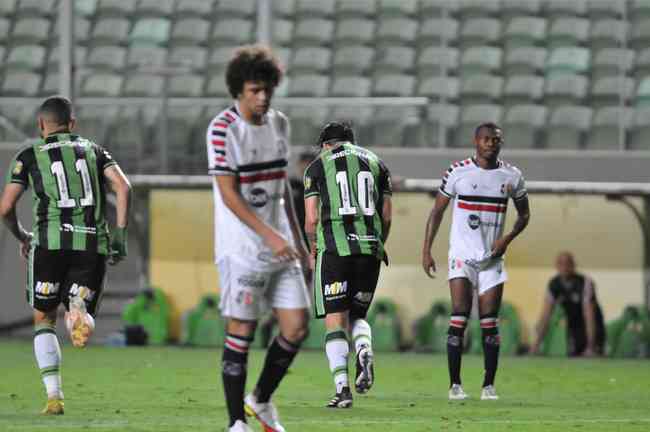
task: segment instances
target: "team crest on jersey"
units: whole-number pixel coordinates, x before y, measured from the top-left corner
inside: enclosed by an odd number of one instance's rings
[[[21,161],[16,161],[16,163],[12,172],[13,175],[20,175],[23,169],[23,162]]]

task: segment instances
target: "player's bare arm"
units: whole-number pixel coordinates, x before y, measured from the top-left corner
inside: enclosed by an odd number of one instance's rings
[[[287,214],[297,251],[301,258],[303,259],[307,257],[309,253],[304,241],[299,225],[298,220],[294,206],[290,182],[286,179],[285,184],[285,188],[283,200],[284,200],[284,208]]]
[[[14,236],[20,243],[20,253],[23,257],[27,258],[29,251],[32,234],[24,229],[18,220],[16,212],[16,205],[25,190],[23,185],[16,183],[10,183],[5,188],[0,201],[0,214],[5,225]]]
[[[384,195],[384,199],[382,211],[382,242],[384,246],[389,236],[392,220],[392,199],[390,195]]]
[[[224,203],[235,216],[260,236],[273,252],[274,256],[283,261],[289,261],[299,258],[298,254],[284,237],[274,229],[259,219],[259,218],[250,208],[241,195],[237,179],[233,176],[228,176],[222,175],[215,178]]]
[[[527,195],[517,200],[514,200],[514,204],[517,211],[518,216],[511,232],[500,238],[495,241],[492,250],[492,257],[500,257],[505,253],[509,245],[527,226],[530,220],[530,214],[529,201]]]
[[[114,265],[123,260],[127,254],[127,236],[126,232],[131,206],[131,185],[126,176],[117,165],[111,165],[105,169],[103,173],[116,197],[116,228],[112,237],[110,257],[109,264]]]
[[[317,195],[308,197],[305,200],[305,232],[309,242],[310,258],[310,268],[314,268],[315,257],[317,252],[316,241],[316,233],[319,220],[319,198]]]
[[[441,193],[438,193],[433,207],[428,218],[425,234],[425,237],[422,254],[422,265],[425,272],[430,278],[435,278],[434,274],[436,271],[436,267],[435,262],[431,254],[431,248],[440,226],[443,219],[444,213],[448,206],[451,199]]]
[[[596,355],[596,317],[595,302],[593,301],[594,295],[593,282],[589,281],[586,281],[585,291],[582,306],[585,323],[585,327],[587,343],[586,348],[583,355],[589,357]]]

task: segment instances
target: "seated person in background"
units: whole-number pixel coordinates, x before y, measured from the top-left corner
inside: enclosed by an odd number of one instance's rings
[[[560,304],[564,309],[567,319],[567,339],[569,356],[592,356],[604,354],[605,330],[603,316],[596,297],[594,281],[589,277],[575,272],[575,262],[571,252],[561,252],[556,259],[556,267],[558,274],[550,280],[541,318],[537,326],[538,333],[535,342],[529,351],[533,354],[537,354],[548,329],[549,322],[555,305]]]

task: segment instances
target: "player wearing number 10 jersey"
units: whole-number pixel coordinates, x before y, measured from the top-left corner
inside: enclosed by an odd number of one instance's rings
[[[65,322],[74,346],[83,347],[94,328],[94,317],[101,297],[108,256],[114,264],[127,255],[126,230],[130,189],[128,181],[108,152],[92,142],[72,133],[75,123],[71,102],[63,97],[50,97],[42,104],[38,113],[38,123],[42,138],[17,154],[7,174],[7,183],[0,201],[0,212],[4,223],[21,244],[21,253],[28,261],[27,299],[34,310],[35,335],[34,340],[35,355],[49,399],[43,414],[63,414],[63,396],[59,369],[61,356],[55,329],[58,305],[63,303],[67,310]],[[33,233],[26,231],[19,223],[16,214],[16,204],[27,187],[32,188],[34,223]],[[116,191],[117,225],[111,242],[105,216],[106,200],[106,182]]]
[[[384,246],[387,239],[391,220],[391,188],[390,173],[384,164],[375,154],[354,144],[354,132],[348,124],[333,122],[323,128],[318,141],[323,152],[305,171],[305,231],[309,239],[313,258],[315,311],[319,318],[325,317],[327,332],[325,348],[337,392],[326,406],[333,408],[348,408],[353,404],[349,385],[347,363],[349,352],[348,333],[354,341],[357,361],[357,370],[355,384],[358,393],[366,393],[373,384],[374,376],[371,330],[365,318],[376,288],[381,260],[388,262]]]

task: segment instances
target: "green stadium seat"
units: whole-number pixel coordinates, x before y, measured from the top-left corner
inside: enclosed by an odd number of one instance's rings
[[[418,0],[403,0],[399,1],[391,0],[378,0],[378,9],[377,13],[382,17],[412,17],[416,15],[418,11]]]
[[[127,76],[122,93],[124,96],[135,97],[158,97],[162,94],[164,82],[164,79],[160,76],[155,76],[147,74],[135,74]]]
[[[93,29],[90,42],[94,45],[118,45],[125,44],[129,33],[130,25],[129,20],[122,18],[104,18],[97,21]]]
[[[544,101],[548,106],[553,107],[563,105],[579,104],[583,102],[587,96],[588,82],[587,78],[581,75],[569,74],[562,74],[558,75],[553,75],[547,78],[545,82],[544,97]]]
[[[223,76],[215,75],[210,77],[205,90],[205,94],[210,97],[229,97],[228,89]]]
[[[375,37],[375,33],[376,25],[374,20],[357,18],[351,18],[337,21],[334,37],[334,41],[337,46],[345,46],[351,44],[370,44]]]
[[[592,20],[604,18],[620,19],[625,15],[626,3],[621,1],[612,1],[590,0],[587,6],[589,18]]]
[[[638,18],[650,18],[650,3],[646,0],[632,0],[628,10],[628,16]]]
[[[419,352],[429,352],[442,353],[446,352],[446,339],[449,322],[450,306],[448,302],[439,301],[433,304],[430,310],[423,316],[416,320],[414,331],[414,349]]]
[[[591,92],[591,106],[594,108],[620,104],[621,96],[625,104],[632,99],[635,87],[635,83],[633,79],[628,77],[610,76],[593,81]]]
[[[216,9],[214,10],[214,14],[219,18],[226,17],[241,18],[245,18],[249,19],[253,17],[254,13],[256,12],[257,2],[256,0],[218,0]]]
[[[460,92],[461,104],[467,105],[500,101],[503,87],[503,79],[499,76],[484,74],[475,74],[463,78],[461,81]]]
[[[312,19],[301,19],[296,22],[293,41],[294,47],[309,45],[314,46],[330,44],[334,36],[334,22],[330,20],[319,18],[321,19],[310,18]],[[305,2],[298,2],[301,5]]]
[[[611,48],[622,48],[626,43],[630,27],[628,22],[626,21],[615,19],[604,19],[593,22],[591,27],[590,42],[592,49]]]
[[[400,17],[396,18],[384,18],[380,20],[377,28],[376,39],[377,46],[396,45],[402,45],[412,47],[416,40],[418,28],[418,22],[412,19],[404,17]]]
[[[5,72],[5,74],[0,94],[4,96],[27,97],[33,97],[38,95],[42,79],[42,75],[39,73],[24,71]]]
[[[347,1],[339,1],[337,5],[336,12],[337,18],[358,17],[369,18],[373,18],[376,13],[377,6],[375,0],[349,0]]]
[[[510,108],[505,115],[504,126],[508,132],[507,137],[507,144],[509,148],[524,148],[531,149],[536,147],[541,140],[541,135],[546,125],[547,115],[547,107],[540,105],[529,105],[515,105]]]
[[[544,13],[550,17],[580,16],[586,15],[587,11],[587,0],[573,0],[569,1],[563,0],[545,0],[544,5]]]
[[[405,97],[413,95],[415,84],[415,78],[411,75],[403,74],[389,73],[387,74],[379,74],[375,76],[373,86],[372,92],[374,96],[394,96]]]
[[[14,44],[28,44],[32,43],[37,44],[43,44],[47,42],[51,35],[51,21],[46,18],[22,18],[15,22],[14,21],[13,30],[11,35],[11,39]]]
[[[289,90],[290,96],[311,97],[323,97],[328,95],[330,81],[329,76],[325,75],[311,74],[302,74],[298,75],[292,75]]]
[[[85,46],[77,45],[74,48],[74,63],[77,67],[85,64],[87,49]],[[49,69],[53,69],[58,70],[58,67],[60,59],[60,50],[57,46],[50,50],[50,53],[47,66]]]
[[[523,75],[540,73],[545,67],[547,55],[547,51],[545,48],[531,47],[520,47],[508,50],[505,56],[503,71],[508,75]]]
[[[207,62],[207,49],[201,47],[185,46],[171,48],[168,59],[168,64],[175,66],[176,65],[182,65],[190,68],[196,71],[201,71],[205,69]]]
[[[500,124],[503,116],[503,109],[500,105],[488,104],[476,104],[478,105],[464,106],[461,112],[460,119],[460,123],[455,135],[454,147],[474,147],[473,139],[474,133],[476,125],[485,122],[492,122]]]
[[[16,11],[18,0],[0,0],[0,17],[13,15]]]
[[[243,19],[234,18],[227,20],[220,20],[215,23],[210,38],[210,42],[214,45],[238,45],[251,43],[254,37],[253,33],[254,25],[252,21]]]
[[[272,11],[274,15],[274,21],[277,17],[288,18],[292,18],[295,13],[296,7],[296,0],[276,0],[272,2]]]
[[[540,15],[542,0],[501,0],[501,15],[506,22],[517,17],[532,16]]]
[[[142,44],[165,45],[169,42],[171,27],[171,22],[165,18],[143,18],[135,23],[129,37],[129,41],[131,45]]]
[[[178,19],[189,17],[204,18],[212,14],[213,6],[215,2],[214,0],[176,0],[176,8],[174,14],[175,18]]]
[[[142,293],[135,297],[134,300],[125,307],[122,313],[122,320],[125,326],[142,326],[148,335],[148,343],[152,345],[160,345],[164,344],[168,341],[170,318],[170,306],[162,290],[154,288],[150,294]]]
[[[332,53],[329,48],[319,47],[302,47],[294,51],[294,56],[291,63],[292,67],[292,73],[327,73],[331,69]]]
[[[439,147],[443,145],[440,136],[442,132],[447,147],[454,142],[455,129],[459,121],[459,115],[460,111],[457,105],[446,103],[448,104],[433,104],[428,106],[425,120],[421,123],[416,140],[416,145],[427,147]]]
[[[335,12],[335,6],[336,4],[334,0],[310,0],[304,1],[296,0],[296,14],[300,16],[318,17],[321,18],[331,17]]]
[[[371,327],[373,332],[372,342],[374,351],[396,351],[400,349],[401,345],[401,331],[399,318],[397,314],[397,307],[395,303],[387,299],[375,299],[368,313],[367,320]]]
[[[184,320],[182,332],[181,343],[192,346],[215,347],[220,347],[224,344],[225,336],[225,320],[220,316],[219,309],[219,295],[207,295],[202,298],[197,306],[188,312]]]
[[[457,41],[459,29],[459,24],[457,20],[450,18],[430,18],[421,23],[420,30],[418,37],[418,44],[421,49],[434,45],[439,45],[443,39],[450,45],[455,45]]]
[[[605,48],[598,51],[594,56],[593,65],[591,71],[592,75],[592,79],[597,79],[605,77],[617,77],[621,75],[627,75],[632,70],[635,57],[635,53],[632,49],[612,48]]]
[[[504,31],[503,40],[505,46],[510,49],[525,46],[534,46],[545,42],[547,34],[547,19],[530,16],[522,16],[520,17],[515,17],[509,22]]]
[[[429,0],[427,1],[422,1],[420,5],[420,15],[426,18],[435,17],[437,18],[442,16],[444,11],[449,16],[454,16],[458,14],[459,6],[460,6],[458,1],[451,2],[447,0]]]
[[[24,16],[28,17],[41,16],[51,16],[57,13],[58,0],[20,0],[17,8],[15,12],[17,16]]]
[[[464,50],[461,56],[460,65],[461,75],[464,77],[468,77],[475,74],[485,74],[498,72],[501,68],[503,52],[500,48],[485,46],[474,47]]]
[[[516,75],[507,79],[504,86],[503,95],[503,103],[506,107],[510,107],[521,104],[525,105],[537,102],[542,99],[544,91],[544,79],[536,75]]]
[[[228,62],[233,57],[234,53],[237,48],[236,46],[221,46],[214,49],[210,55],[208,61],[207,67],[212,70],[221,71],[222,74],[225,70]]]
[[[364,142],[372,142],[373,145],[391,147],[401,147],[407,144],[407,140],[411,138],[405,132],[410,128],[414,128],[421,120],[420,108],[409,106],[397,106],[393,107],[380,107],[376,108],[372,121],[371,131],[372,139]]]
[[[127,67],[139,68],[150,67],[160,67],[164,65],[167,54],[167,49],[162,47],[145,45],[137,45],[129,48],[127,55],[126,62]]]
[[[565,357],[568,355],[567,332],[567,323],[565,313],[562,307],[555,307],[550,319],[547,332],[542,342],[540,349],[540,354],[547,356],[558,356]]]
[[[121,90],[124,79],[122,75],[106,73],[90,74],[84,81],[81,87],[81,95],[86,96],[93,96],[100,97],[104,96],[109,97],[116,97],[120,95]]]
[[[447,74],[454,74],[457,72],[460,60],[459,49],[449,47],[445,48],[439,47],[428,47],[421,51],[417,61],[418,75],[424,79],[425,78],[432,75],[438,75],[443,66],[447,71]]]
[[[335,76],[344,75],[362,75],[376,65],[373,61],[375,55],[375,50],[369,47],[360,45],[351,45],[353,46],[339,47],[334,51],[333,58],[333,72]]]
[[[554,49],[551,51],[548,57],[546,67],[546,73],[550,76],[558,74],[583,74],[589,72],[590,64],[590,52],[588,49],[579,47],[563,47]]]
[[[616,358],[630,357],[634,358],[650,356],[650,315],[645,307],[629,305],[625,308],[621,317],[607,324],[607,335],[608,355]]]
[[[359,76],[343,76],[334,78],[329,96],[336,97],[367,97],[370,95],[371,85],[370,79]]]
[[[500,41],[502,29],[501,28],[501,21],[497,19],[482,17],[484,18],[475,18],[464,20],[461,26],[459,38],[459,43],[461,47],[466,48],[487,45],[494,45],[499,43]]]
[[[459,0],[458,13],[463,19],[478,17],[484,17],[490,15],[495,16],[500,12],[501,6],[499,1],[470,0]]]
[[[74,12],[77,16],[81,16],[85,18],[90,18],[95,15],[98,7],[99,0],[74,0]]]
[[[595,111],[591,129],[586,142],[588,150],[620,150],[621,148],[619,141],[619,130],[621,123],[623,126],[623,135],[631,128],[634,118],[634,108],[622,107],[614,105],[609,107],[605,106]]]
[[[279,19],[273,19],[272,24],[272,43],[277,46],[278,45],[284,45],[282,46],[290,45],[293,39],[294,23],[292,20],[287,20],[277,18]]]
[[[504,355],[514,355],[518,354],[521,344],[521,339],[522,325],[518,314],[514,306],[510,303],[504,302],[501,307],[499,315],[499,333],[501,341],[500,344],[500,353]],[[482,339],[482,334],[479,320],[475,319],[470,322],[469,330],[471,342],[469,352],[476,354],[483,354]]]
[[[626,147],[631,150],[650,150],[650,106],[641,106],[636,108],[635,113],[634,122],[631,131],[629,140]]]
[[[395,72],[399,73],[412,71],[415,63],[416,52],[414,48],[403,46],[385,46],[378,49],[376,59],[374,65],[374,69],[379,73],[388,73]]]
[[[638,51],[635,52],[635,60],[634,75],[637,80],[641,81],[650,75],[650,48],[649,48]]]
[[[315,144],[318,136],[319,131],[325,122],[330,120],[329,115],[330,110],[326,107],[316,106],[291,106],[286,109],[279,108],[289,115],[292,120],[292,145],[299,145],[310,146]],[[291,95],[291,88],[295,85],[293,76],[289,86],[289,94]]]
[[[650,105],[650,76],[645,78],[644,78],[639,82],[636,93],[635,100],[635,106],[646,106]]]
[[[88,40],[90,36],[90,29],[91,25],[90,20],[82,17],[74,17],[74,40],[76,44],[85,44]],[[53,21],[53,38],[52,43],[58,44],[59,40],[60,31],[60,27],[58,19]]]
[[[641,49],[646,48],[650,42],[650,17],[642,20],[636,21],[632,24],[632,26],[629,38],[629,46],[635,49]]]
[[[592,115],[593,113],[592,109],[582,106],[576,106],[566,105],[555,108],[550,115],[550,119],[548,124],[546,140],[546,148],[563,149],[577,149],[581,148],[587,132],[591,126]]]
[[[460,88],[459,79],[452,77],[445,77],[431,76],[424,79],[419,82],[417,92],[418,96],[430,97],[434,100],[444,96],[448,100],[454,100],[458,99],[460,92]]]
[[[578,46],[585,44],[589,37],[590,22],[588,19],[578,18],[558,18],[551,23],[548,33],[547,41],[549,48],[569,47]]]
[[[172,15],[174,8],[175,0],[140,0],[137,6],[136,14],[140,16],[159,17],[168,17]]]
[[[194,74],[184,74],[182,75],[177,75],[169,77],[168,88],[168,95],[171,97],[201,97],[203,93],[204,80],[203,76]]]
[[[101,0],[97,9],[97,15],[103,18],[108,17],[127,17],[132,16],[136,9],[136,0]]]
[[[113,46],[107,45],[105,46],[100,46],[95,48],[90,51],[86,60],[86,65],[93,68],[106,71],[122,71],[126,65],[126,56],[127,52],[125,48],[118,46]]]
[[[10,50],[4,63],[5,69],[16,70],[37,70],[42,69],[45,65],[46,50],[43,46],[37,45],[19,45]]]
[[[11,24],[9,20],[5,18],[0,17],[0,42],[4,42],[8,40],[9,38]]]
[[[170,44],[174,46],[190,46],[197,47],[200,45],[205,43],[208,39],[210,27],[210,22],[204,19],[194,17],[176,20],[175,22],[171,34]]]

